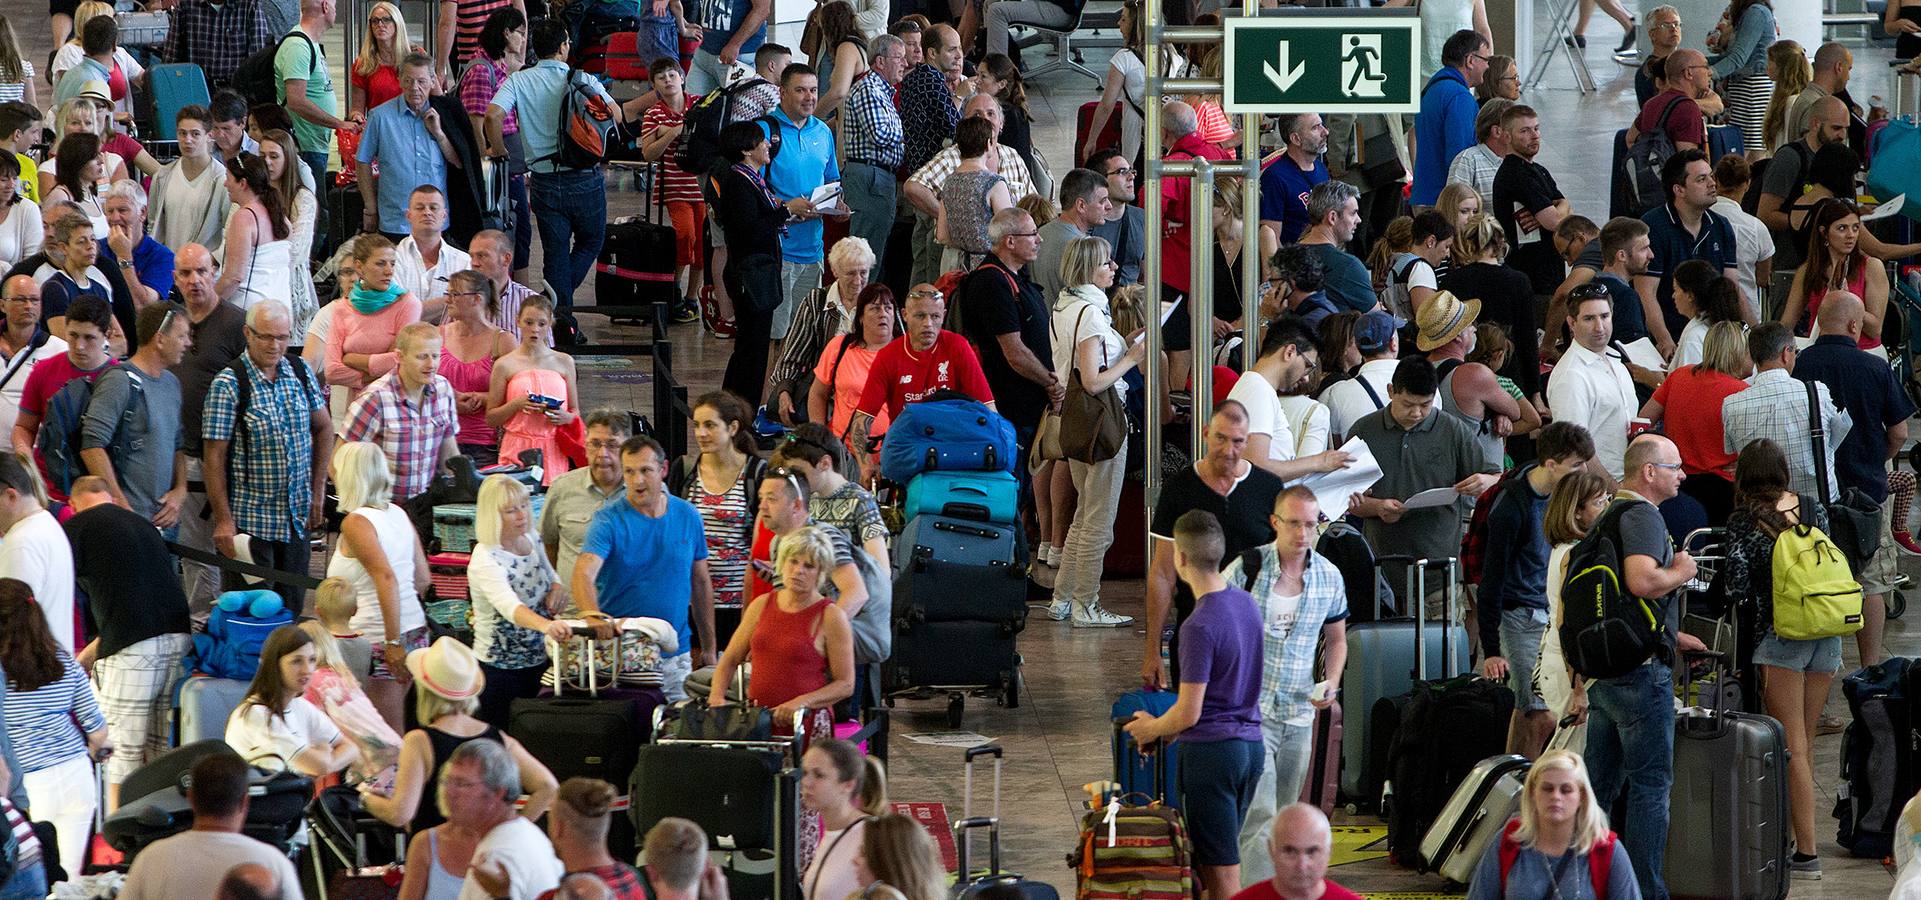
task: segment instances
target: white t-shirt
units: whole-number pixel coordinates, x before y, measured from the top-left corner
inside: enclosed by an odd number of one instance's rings
[[[42,509],[14,523],[0,540],[0,577],[17,579],[27,584],[36,602],[45,613],[50,631],[58,645],[72,652],[80,649],[76,643],[74,595],[75,590],[74,567],[70,545],[64,531],[52,514]]]
[[[1330,434],[1330,413],[1326,406],[1308,396],[1302,395],[1286,395],[1278,398],[1294,439],[1293,451],[1296,458],[1318,454],[1328,449]]]
[[[1375,412],[1386,404],[1389,385],[1398,363],[1396,358],[1365,361],[1358,371],[1357,377],[1340,381],[1325,388],[1319,399],[1330,411],[1329,426],[1332,433],[1345,436],[1352,433],[1355,423],[1362,418]],[[1363,386],[1363,381],[1373,389],[1380,402],[1376,403]]]
[[[826,830],[817,845],[819,849],[802,878],[803,900],[840,900],[863,888],[855,869],[854,862],[860,851],[866,819],[861,819],[843,830]]]
[[[4,222],[0,222],[0,269],[9,269],[23,259],[41,251],[45,238],[43,218],[39,206],[23,198],[11,207]]]
[[[1265,616],[1263,624],[1267,635],[1266,646],[1283,646],[1297,623],[1302,594],[1284,595],[1272,589],[1266,597],[1260,600],[1260,607]],[[1283,723],[1287,725],[1298,726],[1312,725],[1315,714],[1314,709],[1310,706],[1302,713]],[[1276,578],[1272,583],[1278,588],[1281,579]]]
[[[1698,364],[1703,358],[1705,337],[1710,327],[1703,316],[1696,316],[1687,323],[1677,340],[1675,353],[1669,364],[1669,372],[1686,365]]]
[[[546,891],[557,887],[564,871],[560,862],[554,855],[550,841],[542,830],[521,816],[515,816],[490,830],[476,845],[472,858],[474,865],[490,859],[499,863],[511,880],[511,900],[532,900]],[[457,900],[491,900],[492,896],[477,883],[472,874],[474,866],[470,864],[469,873],[462,886]]]
[[[45,344],[34,350],[22,361],[18,356],[0,363],[0,433],[10,433],[19,411],[19,404],[25,384],[35,364],[41,360],[67,352],[68,346],[65,340],[50,335]]]
[[[1723,197],[1716,200],[1711,209],[1729,220],[1735,233],[1736,265],[1736,280],[1748,309],[1758,310],[1759,297],[1755,266],[1759,261],[1772,258],[1774,254],[1774,243],[1766,226],[1756,217],[1744,211],[1736,201]]]
[[[1284,461],[1294,459],[1295,441],[1287,418],[1282,409],[1279,396],[1275,388],[1259,375],[1250,371],[1238,379],[1226,398],[1242,404],[1247,409],[1249,435],[1262,434],[1270,437],[1268,457],[1272,460]]]
[[[409,235],[401,240],[397,246],[394,279],[405,291],[422,302],[445,295],[451,274],[470,268],[470,255],[443,241],[435,266],[427,266],[413,237]]]
[[[330,744],[342,737],[338,727],[318,708],[303,697],[295,697],[289,704],[285,716],[274,716],[266,706],[245,701],[230,714],[225,734],[225,741],[245,759],[270,770],[276,768],[274,761],[262,758],[273,757],[289,760],[309,747],[318,744]]]
[[[276,873],[283,896],[298,900],[302,895],[298,876],[287,856],[261,841],[237,833],[189,830],[156,842],[139,853],[118,895],[123,900],[171,900],[175,898],[216,896],[220,883],[231,869],[242,864],[258,864]]]

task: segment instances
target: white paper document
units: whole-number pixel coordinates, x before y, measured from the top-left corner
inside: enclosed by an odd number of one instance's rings
[[[842,184],[837,181],[824,184],[816,188],[810,196],[810,201],[817,211],[824,213],[839,211],[841,207],[842,195]]]
[[[1351,438],[1338,449],[1354,457],[1350,467],[1327,473],[1316,473],[1301,480],[1300,484],[1314,492],[1323,514],[1332,520],[1346,513],[1351,497],[1365,491],[1382,477],[1382,471],[1367,444],[1359,438]]]
[[[1865,223],[1893,216],[1902,210],[1905,200],[1905,194],[1900,194],[1880,204],[1872,211],[1861,216],[1861,221]]]
[[[1622,346],[1627,355],[1627,361],[1646,369],[1657,372],[1666,372],[1667,363],[1649,337],[1644,337]]]
[[[1444,506],[1451,504],[1461,497],[1452,487],[1438,487],[1422,491],[1402,501],[1404,509],[1410,510]]]

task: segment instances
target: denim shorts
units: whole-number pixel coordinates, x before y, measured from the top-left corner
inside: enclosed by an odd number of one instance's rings
[[[1842,664],[1841,638],[1833,637],[1799,640],[1781,638],[1770,629],[1754,650],[1753,660],[1756,665],[1771,666],[1797,672],[1834,674]]]
[[[1259,741],[1229,739],[1194,743],[1179,742],[1181,808],[1186,820],[1193,848],[1192,858],[1198,865],[1238,865],[1240,861],[1238,839],[1242,824],[1252,803],[1263,766],[1263,744]]]
[[[1508,683],[1514,694],[1516,709],[1524,712],[1547,711],[1547,703],[1533,690],[1534,671],[1538,666],[1542,636],[1547,626],[1547,611],[1539,609],[1521,608],[1502,611],[1499,628],[1502,656],[1509,665]]]

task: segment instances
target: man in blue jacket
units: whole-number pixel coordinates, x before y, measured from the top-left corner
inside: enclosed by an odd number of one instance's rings
[[[1415,171],[1410,202],[1417,206],[1434,204],[1446,182],[1448,169],[1455,155],[1476,143],[1475,120],[1479,107],[1471,89],[1480,79],[1487,66],[1489,45],[1487,38],[1472,30],[1464,29],[1449,37],[1442,49],[1442,65],[1422,90],[1420,111],[1415,120]]]

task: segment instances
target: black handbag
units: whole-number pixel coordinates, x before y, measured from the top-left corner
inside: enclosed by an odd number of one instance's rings
[[[1370,192],[1401,184],[1408,174],[1401,161],[1390,130],[1384,128],[1372,134],[1366,134],[1366,130],[1361,123],[1367,117],[1358,117],[1356,121],[1357,132],[1366,135],[1361,143],[1359,166],[1363,180]]]
[[[1881,540],[1881,506],[1859,488],[1845,488],[1838,495],[1831,493],[1827,470],[1824,423],[1821,418],[1815,384],[1809,381],[1805,386],[1807,395],[1814,464],[1819,494],[1830,520],[1829,536],[1846,557],[1858,581],[1864,573],[1866,566],[1879,549]]]

